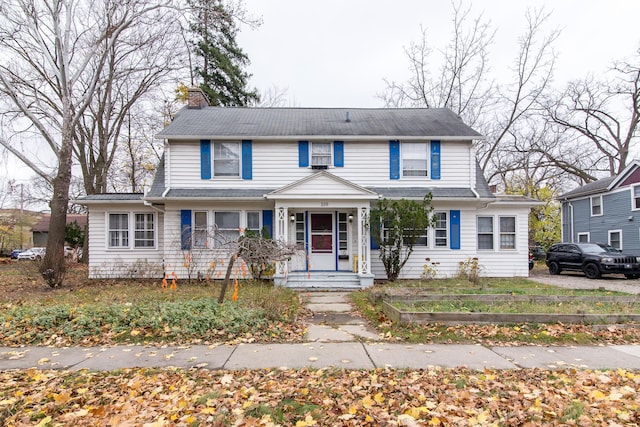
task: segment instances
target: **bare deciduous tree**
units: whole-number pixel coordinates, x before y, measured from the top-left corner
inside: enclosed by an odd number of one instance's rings
[[[50,202],[51,218],[46,255],[41,268],[50,286],[61,286],[64,275],[64,262],[63,253],[66,217],[68,208],[74,143],[78,135],[77,128],[93,99],[93,95],[100,87],[104,72],[118,40],[139,23],[140,19],[165,7],[168,3],[137,0],[125,2],[93,2],[78,0],[8,0],[0,8],[0,56],[11,59],[0,62],[0,90],[7,100],[1,111],[13,121],[12,138],[1,138],[0,144],[41,177],[51,183],[53,194]],[[37,146],[39,154],[48,151],[50,155],[44,155],[48,163],[38,163],[27,148],[32,144]]]
[[[412,44],[406,51],[412,74],[406,83],[388,82],[386,93],[381,96],[387,106],[417,106],[430,108],[445,107],[454,111],[468,124],[486,136],[485,140],[476,142],[476,153],[482,169],[489,177],[499,179],[498,183],[516,171],[522,171],[522,165],[530,154],[528,138],[538,136],[525,134],[525,126],[532,123],[532,117],[537,113],[538,101],[548,89],[554,69],[555,57],[552,46],[560,33],[556,30],[543,34],[549,14],[543,11],[527,11],[525,16],[527,27],[518,41],[518,50],[513,61],[511,79],[505,84],[496,84],[490,76],[488,58],[495,33],[489,22],[480,17],[472,18],[470,7],[465,9],[459,4],[453,4],[453,30],[451,42],[442,50],[440,58],[435,59],[424,28],[419,43]]]
[[[634,62],[630,61],[615,64],[611,71],[613,78],[600,81],[592,76],[569,83],[566,89],[552,98],[547,99],[545,106],[546,117],[558,126],[556,131],[566,133],[573,138],[568,151],[559,146],[547,147],[545,153],[548,160],[563,170],[577,177],[581,183],[593,181],[602,173],[612,176],[619,174],[627,166],[628,160],[634,146],[638,143],[640,123],[640,50],[637,50]],[[575,163],[576,150],[586,159],[585,165]]]
[[[155,105],[153,95],[165,81],[184,66],[181,58],[186,57],[186,47],[180,37],[180,27],[177,10],[161,8],[140,16],[136,25],[116,38],[106,57],[106,63],[91,103],[79,124],[74,154],[81,168],[86,194],[105,193],[109,186],[108,178],[110,173],[120,173],[128,178],[130,191],[140,191],[139,172],[135,170],[140,157],[134,156],[133,161],[119,162],[128,165],[126,169],[111,170],[120,143],[135,150],[150,129],[146,127],[140,128],[143,123],[144,109],[159,110],[162,105]]]
[[[385,81],[387,85],[386,92],[380,96],[387,106],[392,107],[408,106],[413,107],[441,108],[447,107],[463,118],[467,124],[474,126],[483,110],[492,102],[491,93],[494,85],[487,76],[489,48],[493,41],[495,31],[491,29],[490,23],[481,16],[472,19],[470,7],[463,9],[461,3],[452,3],[454,15],[452,39],[437,59],[433,59],[434,53],[427,36],[427,29],[421,27],[421,38],[419,42],[410,44],[405,50],[410,66],[411,77],[405,82]]]

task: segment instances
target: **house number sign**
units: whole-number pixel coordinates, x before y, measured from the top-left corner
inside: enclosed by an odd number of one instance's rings
[[[329,202],[323,201],[325,202],[320,202],[320,206],[323,207],[327,207],[329,206]]]

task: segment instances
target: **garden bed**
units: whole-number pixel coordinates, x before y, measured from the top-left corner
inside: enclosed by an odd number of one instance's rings
[[[381,296],[383,312],[395,323],[438,323],[451,324],[474,323],[557,323],[574,324],[579,323],[596,324],[640,323],[640,297],[626,296],[596,296],[534,295],[516,295],[494,294],[470,295],[466,294],[392,295],[386,294]]]

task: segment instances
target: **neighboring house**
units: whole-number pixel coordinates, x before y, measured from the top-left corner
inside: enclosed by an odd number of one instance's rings
[[[42,214],[42,215],[36,224],[32,228],[33,246],[45,247],[47,245],[49,228],[51,216],[50,214]],[[68,225],[76,222],[83,231],[87,224],[87,214],[67,214],[66,219],[66,224]]]
[[[148,194],[114,194],[92,195],[79,200],[89,208],[89,268],[91,277],[158,274],[158,267],[181,278],[198,274],[219,277],[224,273],[228,255],[220,241],[237,239],[242,230],[265,231],[276,240],[298,244],[299,252],[290,261],[277,263],[274,280],[276,284],[288,286],[311,286],[364,287],[372,284],[374,278],[383,279],[386,274],[370,235],[369,213],[380,198],[421,200],[430,191],[437,221],[433,229],[426,230],[399,278],[420,278],[427,258],[437,263],[438,277],[455,276],[460,262],[477,256],[487,276],[528,276],[528,214],[534,200],[513,196],[496,196],[490,191],[475,158],[472,141],[483,138],[449,109],[265,108],[224,108],[207,106],[198,90],[190,90],[188,104],[158,136],[166,140],[164,156]],[[247,274],[245,268],[236,275]]]
[[[630,253],[640,253],[640,160],[635,160],[624,169],[619,175],[602,179],[579,187],[558,197],[562,208],[562,239],[566,242],[583,242],[606,243]]]

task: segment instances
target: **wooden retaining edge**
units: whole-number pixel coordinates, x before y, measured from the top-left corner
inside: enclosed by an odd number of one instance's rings
[[[398,295],[384,295],[382,300],[409,303],[417,303],[431,301],[475,301],[488,303],[493,302],[572,302],[617,303],[629,304],[640,303],[640,297],[632,296],[600,296],[596,297],[592,296],[545,295],[521,295],[499,294],[439,294],[434,295],[414,295],[410,296]]]
[[[627,315],[619,314],[564,314],[504,313],[477,313],[455,312],[407,312],[399,310],[383,300],[383,311],[393,322],[402,324],[411,323],[525,323],[531,323],[598,324],[613,324],[629,322],[640,322],[640,315],[631,314]]]

